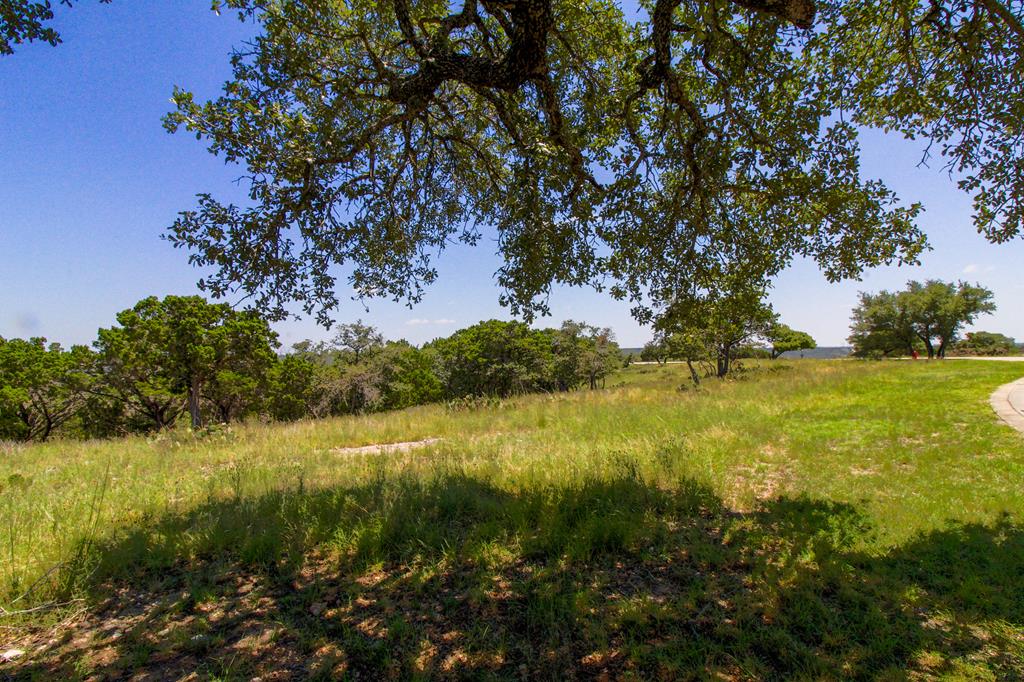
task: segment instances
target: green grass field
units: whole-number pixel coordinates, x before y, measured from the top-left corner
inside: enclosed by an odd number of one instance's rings
[[[19,648],[26,653],[0,668],[0,677],[110,679],[147,671],[164,680],[198,673],[198,679],[298,678],[643,679],[1024,678],[1024,437],[997,421],[986,400],[995,388],[1024,374],[1024,364],[988,362],[777,362],[695,390],[687,385],[685,366],[630,367],[597,392],[531,396],[459,411],[433,406],[386,414],[284,425],[250,425],[195,438],[182,432],[149,439],[11,447],[0,451],[0,650]],[[444,441],[404,453],[357,455],[335,452],[336,448],[430,438]]]

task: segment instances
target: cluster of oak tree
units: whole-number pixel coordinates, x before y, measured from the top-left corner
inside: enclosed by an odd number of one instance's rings
[[[685,300],[679,299],[655,322],[656,336],[641,351],[641,360],[663,363],[671,360],[686,361],[694,384],[700,384],[701,375],[723,377],[729,373],[736,359],[752,357],[777,358],[784,352],[816,348],[816,341],[806,332],[794,330],[779,321],[779,317],[764,300],[764,290],[739,287],[717,295]]]
[[[436,401],[540,391],[563,391],[600,385],[608,373],[623,363],[612,331],[567,320],[559,329],[533,329],[521,322],[485,321],[419,347],[403,341],[386,341],[377,330],[360,322],[339,325],[330,342],[298,342],[288,354],[278,354],[279,340],[266,319],[251,311],[238,311],[225,304],[211,304],[199,296],[149,298],[117,315],[117,325],[100,330],[92,348],[77,346],[67,349],[43,339],[0,339],[0,439],[45,440],[55,434],[92,438],[162,430],[174,425],[187,414],[193,428],[257,417],[277,421],[401,408]]]
[[[980,315],[993,312],[995,308],[991,291],[979,285],[929,280],[925,282],[910,281],[902,291],[893,292],[884,290],[874,294],[861,292],[859,305],[853,310],[850,340],[855,357],[881,357],[926,354],[928,358],[943,358],[950,349],[960,354],[999,355],[1017,351],[1012,338],[986,332],[970,333],[963,339],[959,338],[963,326],[973,323]]]

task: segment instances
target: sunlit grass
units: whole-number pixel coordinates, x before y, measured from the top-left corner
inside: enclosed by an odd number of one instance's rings
[[[10,612],[80,597],[90,604],[116,585],[147,586],[167,568],[200,577],[224,561],[267,576],[321,574],[328,565],[345,590],[401,603],[415,593],[431,604],[452,590],[483,620],[459,623],[463,670],[503,671],[510,662],[553,676],[586,655],[607,669],[673,677],[717,672],[735,677],[876,675],[909,668],[924,674],[1022,674],[1024,623],[1024,539],[1024,438],[996,421],[986,400],[993,389],[1024,374],[1024,367],[1011,363],[771,362],[729,381],[690,386],[685,366],[639,366],[612,377],[605,391],[527,396],[472,410],[430,406],[392,413],[281,425],[248,424],[196,439],[186,432],[115,441],[7,447],[0,456],[0,604]],[[307,647],[340,646],[353,669],[410,673],[425,659],[423,674],[444,674],[444,656],[422,657],[428,634],[398,606],[387,655],[372,648],[375,635],[324,621],[292,623]],[[441,437],[438,444],[401,453],[350,456],[337,448]],[[532,660],[550,642],[568,636],[576,648]],[[961,630],[968,625],[985,634],[985,645],[968,646]],[[46,611],[8,620],[23,627],[50,617]],[[358,581],[377,572],[386,577],[369,588]],[[507,614],[502,591],[519,607]],[[308,603],[324,597],[298,589]]]

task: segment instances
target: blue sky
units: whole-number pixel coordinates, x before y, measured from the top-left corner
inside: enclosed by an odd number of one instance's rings
[[[160,124],[175,84],[192,89],[200,99],[214,96],[229,75],[228,52],[252,31],[231,14],[213,15],[209,0],[139,0],[102,5],[89,1],[57,12],[63,46],[25,45],[14,55],[0,58],[0,336],[40,335],[65,343],[90,343],[98,327],[112,325],[116,313],[148,295],[193,294],[199,273],[187,264],[187,256],[159,238],[178,211],[193,207],[195,194],[206,190],[222,198],[236,194],[237,167],[226,167],[190,135],[168,135]],[[934,248],[917,268],[882,268],[866,273],[862,281],[828,284],[811,263],[798,262],[780,277],[769,298],[786,323],[809,332],[823,345],[843,345],[857,291],[900,287],[910,278],[968,279],[993,289],[999,310],[976,326],[1024,339],[1024,239],[998,246],[989,244],[972,228],[970,202],[939,169],[918,168],[921,146],[872,131],[863,139],[865,176],[882,178],[906,201],[923,200],[927,209],[921,222]],[[386,301],[372,301],[368,312],[342,292],[341,320],[363,319],[379,327],[388,337],[422,342],[485,318],[509,316],[498,306],[493,274],[501,263],[492,244],[448,250],[439,261],[440,278],[414,310]],[[589,290],[560,289],[551,296],[552,325],[570,317],[613,328],[624,346],[642,345],[651,335],[630,318],[628,306]],[[284,344],[327,335],[311,319],[276,324]]]

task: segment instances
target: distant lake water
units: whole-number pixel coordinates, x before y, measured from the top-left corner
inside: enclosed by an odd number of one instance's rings
[[[814,349],[799,351],[793,351],[785,353],[780,357],[787,359],[800,359],[801,357],[807,359],[830,359],[841,358],[849,356],[853,349],[848,346],[841,346],[837,347],[819,347]]]
[[[843,358],[849,356],[852,351],[852,347],[846,346],[840,346],[836,347],[819,347],[814,349],[801,351],[795,351],[784,353],[781,357],[787,359],[828,359]],[[631,355],[635,358],[639,357],[642,348],[622,348],[622,352],[627,355]]]

